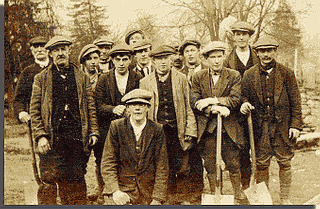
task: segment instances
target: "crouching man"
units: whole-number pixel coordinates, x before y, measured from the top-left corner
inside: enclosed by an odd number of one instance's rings
[[[168,161],[165,137],[162,125],[147,119],[147,113],[150,106],[150,100],[152,96],[151,92],[139,89],[135,89],[127,94],[122,99],[126,104],[129,116],[112,121],[110,127],[106,140],[102,157],[101,170],[105,184],[103,194],[106,198],[112,195],[113,204],[120,205],[132,204],[137,205],[161,205],[166,199],[168,176]]]

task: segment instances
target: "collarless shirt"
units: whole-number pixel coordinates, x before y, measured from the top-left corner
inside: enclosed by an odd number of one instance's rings
[[[248,51],[242,52],[240,50],[236,49],[236,53],[239,59],[243,64],[245,66],[246,66],[250,57],[250,49],[246,50]]]
[[[124,95],[126,90],[127,83],[129,75],[129,71],[124,75],[120,75],[117,71],[116,69],[115,72],[115,76],[118,89],[121,94]]]
[[[131,116],[130,118],[130,123],[134,131],[136,142],[138,142],[142,133],[142,132],[146,125],[146,120],[147,122],[146,118],[145,121],[139,126],[138,126],[133,123]]]

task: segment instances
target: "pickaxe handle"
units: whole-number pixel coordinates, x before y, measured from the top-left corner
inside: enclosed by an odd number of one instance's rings
[[[252,179],[250,183],[250,187],[251,187],[256,184],[257,171],[256,156],[254,140],[253,127],[251,112],[250,112],[247,119],[248,120],[249,136],[251,150],[252,164]]]
[[[221,195],[221,177],[222,179],[221,172],[221,154],[222,136],[222,117],[220,113],[218,113],[217,116],[217,140],[216,157],[216,172],[217,176],[216,189],[216,195]]]

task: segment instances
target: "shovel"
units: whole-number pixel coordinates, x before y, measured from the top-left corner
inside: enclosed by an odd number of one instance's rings
[[[221,155],[222,135],[222,118],[220,113],[218,113],[217,118],[218,123],[217,128],[217,142],[216,163],[216,168],[217,178],[215,191],[215,195],[205,194],[202,195],[202,205],[233,205],[234,203],[234,196],[232,195],[222,195],[221,192],[221,187],[222,179],[221,181],[222,176],[221,175],[222,159]]]
[[[248,117],[248,121],[249,133],[251,152],[252,162],[252,174],[250,183],[250,187],[244,191],[251,206],[252,205],[272,205],[272,199],[269,191],[265,183],[266,182],[264,182],[257,184],[256,181],[257,172],[256,157],[254,141],[253,129],[251,113],[250,113]]]

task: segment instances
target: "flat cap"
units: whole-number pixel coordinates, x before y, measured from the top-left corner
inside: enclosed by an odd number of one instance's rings
[[[280,45],[279,44],[273,37],[268,36],[264,36],[258,39],[258,40],[253,46],[254,49],[267,48],[276,48]]]
[[[179,48],[179,51],[182,55],[183,53],[185,48],[189,45],[193,45],[197,47],[199,50],[201,46],[201,43],[196,40],[185,40]]]
[[[149,104],[150,106],[150,101],[152,97],[152,93],[150,91],[139,89],[134,89],[122,97],[121,102],[125,102],[126,104],[133,103],[140,103]]]
[[[55,37],[51,38],[45,46],[45,48],[50,50],[53,47],[59,45],[71,45],[72,43],[71,39],[69,37],[61,36],[53,36]]]
[[[125,36],[125,41],[129,46],[129,40],[132,35],[136,33],[140,33],[140,34],[144,35],[143,31],[139,29],[133,29],[129,31],[128,31]]]
[[[110,50],[109,55],[110,56],[114,54],[121,53],[126,53],[131,54],[132,52],[132,51],[131,47],[125,44],[118,44],[116,45]]]
[[[87,44],[89,45],[84,46],[81,51],[79,55],[79,58],[78,59],[81,64],[83,62],[85,57],[90,54],[94,52],[98,53],[100,56],[100,51],[98,47],[96,45],[92,44]]]
[[[139,42],[133,46],[133,50],[134,52],[137,51],[147,48],[151,47],[149,48],[153,47],[152,46],[151,42],[148,40],[144,39],[143,41]]]
[[[218,41],[214,41],[209,43],[201,50],[201,54],[203,55],[207,55],[209,52],[214,51],[226,51],[227,47],[225,42]]]
[[[151,51],[149,56],[152,57],[156,57],[166,55],[175,54],[175,50],[174,47],[167,45],[162,45],[160,46],[155,49]]]
[[[233,23],[230,28],[232,32],[239,31],[243,31],[248,32],[250,36],[254,34],[255,33],[255,29],[253,25],[251,25],[253,24],[245,21],[238,21],[234,23]]]
[[[29,42],[31,46],[35,45],[36,44],[43,44],[45,45],[48,41],[48,39],[42,36],[38,36],[36,37],[35,37],[31,39],[30,40]]]
[[[94,45],[99,46],[105,45],[109,45],[113,46],[114,44],[114,42],[108,39],[108,38],[104,36],[102,37],[101,37],[97,39],[93,42]]]

